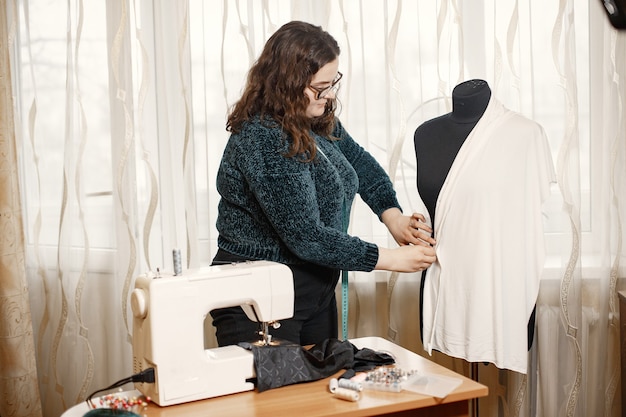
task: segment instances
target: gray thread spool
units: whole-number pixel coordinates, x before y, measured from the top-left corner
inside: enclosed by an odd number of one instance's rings
[[[362,384],[358,382],[349,380],[350,379],[339,379],[338,382],[338,387],[343,388],[350,389],[356,391],[362,391],[363,389]]]
[[[174,275],[177,276],[182,274],[182,266],[181,253],[180,249],[173,249],[173,259]]]

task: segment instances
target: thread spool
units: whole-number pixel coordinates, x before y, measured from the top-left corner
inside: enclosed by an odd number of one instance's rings
[[[357,402],[360,398],[360,393],[356,391],[350,389],[338,387],[333,392],[333,396],[335,397],[343,400]]]
[[[338,387],[343,388],[344,388],[356,391],[361,391],[363,390],[363,386],[360,382],[354,381],[347,379],[339,379],[338,382]]]
[[[173,249],[173,261],[174,275],[177,276],[182,274],[182,266],[181,253],[180,249]]]
[[[329,382],[329,389],[331,393],[333,393],[339,388],[338,381],[336,378],[332,378]]]

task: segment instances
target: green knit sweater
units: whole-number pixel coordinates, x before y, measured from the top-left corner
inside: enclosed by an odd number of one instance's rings
[[[304,162],[297,157],[287,158],[283,155],[288,147],[278,124],[256,118],[245,124],[239,133],[231,135],[224,151],[216,182],[220,198],[217,223],[219,247],[233,254],[256,260],[267,260],[288,264],[309,262],[343,270],[372,271],[378,260],[378,249],[376,245],[344,233],[356,192],[379,218],[384,211],[393,207],[400,207],[390,179],[383,169],[370,154],[354,141],[338,120],[332,135],[340,139],[335,141],[313,134],[318,146],[317,157],[311,162]]]

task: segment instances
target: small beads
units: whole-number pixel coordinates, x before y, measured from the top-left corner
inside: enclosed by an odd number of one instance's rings
[[[100,408],[104,408],[129,411],[134,412],[138,412],[145,409],[151,401],[150,397],[142,396],[134,396],[130,397],[117,394],[109,394],[104,396],[100,397],[99,402]]]
[[[416,373],[418,371],[405,371],[399,368],[387,368],[383,367],[373,371],[368,372],[363,383],[364,387],[369,389],[385,391],[392,391],[397,392],[401,391],[403,382],[407,381],[408,377]]]

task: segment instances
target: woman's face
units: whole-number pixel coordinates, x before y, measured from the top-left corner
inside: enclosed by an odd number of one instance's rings
[[[334,88],[327,92],[324,96],[317,99],[319,90],[321,91],[333,85],[333,81],[337,79],[338,75],[338,69],[339,63],[338,58],[321,67],[319,70],[312,78],[310,85],[305,88],[305,94],[309,99],[309,104],[306,110],[306,115],[310,118],[319,117],[323,115],[325,110],[325,106],[328,100],[337,97]]]

